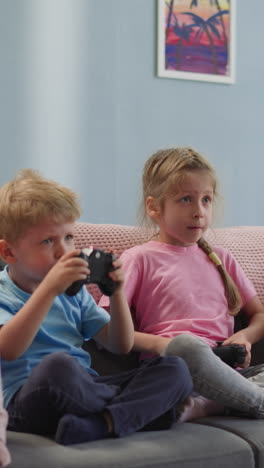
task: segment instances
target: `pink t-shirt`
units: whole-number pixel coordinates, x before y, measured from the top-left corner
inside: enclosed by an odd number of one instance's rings
[[[217,268],[197,244],[187,247],[175,246],[156,241],[150,241],[142,245],[136,246],[124,252],[121,256],[125,273],[125,290],[128,302],[132,312],[136,330],[142,332],[159,335],[172,338],[179,334],[189,333],[204,339],[210,346],[214,346],[218,340],[224,340],[233,333],[234,319],[229,313],[223,283]],[[256,295],[255,289],[232,254],[225,249],[220,247],[214,249],[237,286],[242,297],[243,305]],[[101,307],[109,307],[109,297],[103,296],[99,303]]]

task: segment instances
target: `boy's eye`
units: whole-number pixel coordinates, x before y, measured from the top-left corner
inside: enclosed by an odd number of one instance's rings
[[[68,242],[69,241],[73,240],[73,235],[72,234],[68,234],[65,238]]]
[[[190,202],[190,196],[185,196],[181,198],[181,202],[182,201],[186,203]]]
[[[46,245],[51,243],[53,241],[50,239],[44,239],[41,243],[43,244],[47,244]]]

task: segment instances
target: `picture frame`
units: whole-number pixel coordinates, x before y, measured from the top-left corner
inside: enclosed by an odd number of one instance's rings
[[[157,77],[204,81],[227,84],[235,84],[235,34],[236,0],[157,0],[157,25],[158,29],[157,42]]]

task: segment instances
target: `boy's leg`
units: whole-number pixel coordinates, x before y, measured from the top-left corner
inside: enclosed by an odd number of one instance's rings
[[[68,445],[107,437],[106,426],[106,421],[110,421],[111,433],[116,436],[121,437],[139,430],[155,430],[169,428],[177,418],[177,406],[192,392],[192,381],[187,367],[182,359],[175,357],[157,357],[146,362],[137,369],[111,376],[97,377],[98,381],[119,386],[120,391],[105,408],[104,415],[108,417],[104,419],[102,414],[85,417],[80,417],[73,415],[67,415],[62,418],[59,424],[55,439],[60,443]]]
[[[121,437],[145,428],[149,430],[154,429],[168,428],[178,418],[177,407],[192,393],[192,383],[189,371],[183,360],[177,357],[169,356],[171,357],[157,357],[146,361],[137,369],[135,374],[119,395],[118,393],[105,408],[110,414],[113,421],[114,431],[117,436]],[[165,415],[164,420],[161,418]]]
[[[215,355],[209,346],[202,339],[186,334],[182,334],[173,339],[164,351],[164,355],[176,355],[182,357],[187,364],[193,380],[194,390],[203,396],[210,399],[215,400],[225,406],[245,412],[251,417],[260,418],[264,418],[264,391],[254,383],[240,375],[240,373],[222,362],[220,358]]]
[[[10,412],[10,429],[53,436],[57,429],[59,421],[67,415],[67,424],[60,427],[60,435],[56,434],[56,440],[62,444],[66,433],[66,443],[75,443],[87,440],[93,440],[93,434],[87,432],[99,431],[98,439],[107,436],[106,426],[101,424],[104,410],[112,416],[114,435],[123,436],[141,429],[165,413],[171,410],[170,425],[175,417],[175,408],[177,403],[181,403],[192,391],[192,381],[186,365],[182,360],[176,357],[156,358],[131,371],[114,376],[105,377],[93,376],[87,371],[72,357],[64,353],[55,353],[44,358],[41,362],[32,372],[26,384],[20,389],[8,408]],[[94,419],[93,413],[97,413],[98,418]]]
[[[55,438],[57,442],[67,445],[104,438],[110,435],[121,437],[139,430],[156,430],[169,428],[177,418],[177,404],[179,404],[189,396],[192,390],[192,382],[188,368],[182,359],[175,357],[158,357],[147,361],[137,368],[119,374],[107,376],[99,376],[95,378],[98,383],[117,386],[121,391],[105,406],[105,412],[81,417],[74,414],[67,414],[60,420]]]
[[[56,430],[60,418],[65,414],[71,413],[80,416],[84,416],[93,413],[101,412],[109,401],[119,392],[119,387],[112,385],[110,386],[104,383],[96,382],[94,376],[88,371],[81,366],[77,360],[68,354],[59,352],[50,355],[44,358],[36,368],[32,372],[27,381],[13,398],[8,406],[9,418],[9,429],[24,432],[30,432],[40,434],[53,436]]]

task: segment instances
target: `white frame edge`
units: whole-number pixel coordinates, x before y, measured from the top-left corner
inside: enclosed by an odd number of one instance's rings
[[[230,72],[228,76],[209,74],[186,72],[182,71],[166,70],[164,66],[165,60],[165,48],[164,50],[165,38],[164,8],[166,0],[157,0],[158,29],[157,36],[157,76],[167,78],[180,79],[210,82],[228,84],[235,84],[235,63],[236,43],[235,45],[236,37],[236,0],[230,0],[231,4],[230,13],[230,47],[229,64]]]

